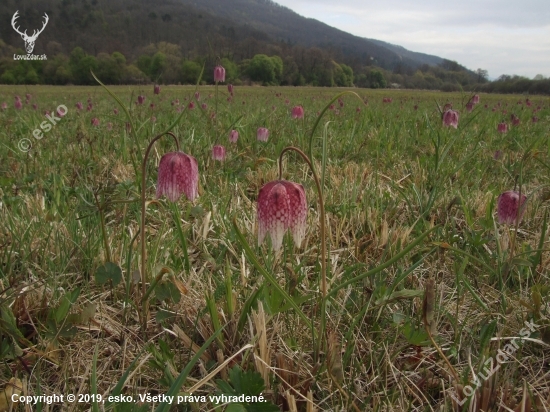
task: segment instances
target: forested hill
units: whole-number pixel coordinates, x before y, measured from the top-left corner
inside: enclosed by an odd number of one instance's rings
[[[36,46],[44,51],[49,42],[59,43],[60,50],[67,53],[77,46],[92,54],[118,51],[129,57],[133,57],[140,47],[163,41],[180,45],[185,56],[203,52],[210,46],[222,54],[229,48],[241,58],[249,58],[250,43],[263,42],[269,43],[284,42],[291,45],[314,46],[342,55],[361,64],[371,63],[386,69],[392,69],[397,63],[417,67],[423,64],[438,64],[443,60],[438,57],[412,53],[404,49],[398,50],[382,42],[372,41],[349,34],[313,19],[308,19],[269,0],[60,0],[4,0],[0,5],[0,38],[7,43],[16,47],[21,40],[9,23],[16,10],[20,10],[18,24],[29,31],[41,27],[43,13],[47,13],[50,19],[47,29],[38,38]]]
[[[459,88],[477,82],[480,77],[456,63],[433,56],[409,51],[399,46],[354,36],[315,20],[306,18],[269,0],[4,0],[0,4],[0,83],[27,83],[84,84],[93,82],[89,75],[90,67],[102,74],[105,81],[113,83],[156,81],[167,83],[188,83],[197,75],[197,68],[206,63],[206,81],[211,81],[211,68],[222,61],[226,66],[228,78],[235,81],[251,81],[267,84],[288,84],[295,85],[383,87],[392,83],[407,87],[430,88]],[[49,60],[42,62],[13,61],[13,53],[23,54],[24,42],[10,24],[15,11],[19,11],[18,26],[29,33],[42,27],[45,12],[49,17],[49,22],[36,41],[34,55],[46,54]]]
[[[276,40],[293,44],[298,44],[308,47],[318,47],[331,50],[337,50],[347,57],[358,60],[361,64],[374,64],[386,69],[392,69],[397,65],[403,64],[415,68],[423,64],[439,64],[444,60],[438,57],[411,52],[403,48],[399,50],[386,43],[371,40],[355,36],[330,26],[314,19],[306,18],[285,7],[270,0],[231,0],[230,2],[221,0],[180,0],[183,2],[218,17],[225,16],[240,24],[247,24],[266,33]]]

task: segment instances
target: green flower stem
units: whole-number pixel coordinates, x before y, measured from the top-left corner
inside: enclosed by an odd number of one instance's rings
[[[326,245],[325,211],[324,207],[323,194],[320,182],[310,159],[302,150],[293,146],[289,146],[282,150],[279,157],[279,180],[282,180],[282,161],[284,153],[288,151],[293,151],[299,154],[308,165],[313,175],[318,195],[320,210],[320,227],[321,249],[321,283],[320,287],[321,293],[321,327],[319,335],[319,339],[315,349],[315,360],[316,362],[321,348],[321,343],[323,338],[326,324],[326,300],[327,292],[326,269],[327,250]]]
[[[147,291],[146,284],[146,258],[145,235],[145,218],[146,202],[145,198],[146,186],[146,165],[149,153],[154,143],[162,137],[167,134],[173,137],[178,151],[180,150],[179,143],[175,135],[171,132],[167,132],[157,136],[151,140],[145,152],[142,163],[141,178],[142,176],[141,187],[141,221],[140,230],[141,252],[141,270],[142,292],[142,299],[144,299]],[[146,315],[144,311],[143,316],[143,326],[145,329],[146,323]],[[144,304],[144,310],[146,310],[145,303]]]

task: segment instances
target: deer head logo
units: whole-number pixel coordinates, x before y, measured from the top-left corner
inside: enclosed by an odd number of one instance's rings
[[[39,30],[34,30],[32,36],[27,35],[26,30],[22,33],[17,26],[16,28],[16,21],[18,17],[18,12],[17,10],[13,16],[11,23],[14,29],[17,33],[21,35],[22,38],[25,42],[25,48],[28,54],[32,54],[35,44],[35,42],[38,36],[44,29],[48,23],[49,19],[48,15],[45,12],[44,15],[45,20],[43,23],[43,27]]]

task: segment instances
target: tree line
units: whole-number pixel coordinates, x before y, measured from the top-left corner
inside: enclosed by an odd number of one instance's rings
[[[336,87],[395,88],[423,89],[448,91],[469,90],[504,93],[550,94],[550,80],[540,75],[532,80],[522,77],[504,75],[492,82],[488,81],[486,70],[479,69],[475,72],[469,71],[455,62],[447,60],[436,66],[424,64],[416,68],[405,65],[397,65],[390,71],[374,65],[362,65],[355,61],[337,62],[332,52],[315,47],[292,46],[282,43],[265,47],[252,47],[250,58],[240,58],[233,53],[220,58],[210,55],[190,57],[183,54],[179,45],[166,42],[161,42],[141,48],[134,59],[130,60],[120,52],[89,54],[81,47],[76,47],[67,55],[60,51],[43,61],[13,60],[13,54],[24,54],[23,49],[16,50],[0,40],[0,84],[11,84],[92,85],[96,83],[91,74],[92,70],[105,84],[142,84],[154,82],[161,84],[195,84],[204,65],[202,80],[205,84],[213,84],[213,67],[219,64],[226,69],[226,81],[237,85],[246,84]],[[55,45],[49,45],[48,50],[55,50]]]

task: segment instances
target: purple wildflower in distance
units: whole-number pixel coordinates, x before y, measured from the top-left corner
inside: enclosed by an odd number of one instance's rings
[[[456,111],[449,109],[450,110],[446,110],[443,114],[442,120],[444,125],[447,126],[451,126],[455,128],[456,129],[458,125],[459,115]]]
[[[518,223],[521,221],[525,208],[523,207],[527,198],[525,195],[521,194],[521,203],[520,200],[520,194],[515,191],[508,191],[503,193],[498,197],[497,206],[497,216],[500,224],[514,225],[518,218]]]
[[[292,110],[291,114],[293,119],[300,119],[304,118],[304,110],[302,106],[296,106],[292,108]]]
[[[303,185],[292,182],[283,180],[276,180],[268,183],[261,188],[258,197],[257,213],[258,219],[258,245],[262,244],[267,233],[269,233],[273,249],[277,251],[281,248],[284,235],[287,230],[291,231],[295,244],[299,247],[306,233],[307,213],[308,206]]]
[[[225,69],[221,66],[219,65],[215,67],[214,72],[214,81],[217,82],[225,82]]]
[[[232,130],[229,135],[229,141],[232,143],[236,143],[238,139],[239,135],[239,134],[237,130]]]
[[[224,161],[226,157],[226,150],[224,146],[220,145],[214,145],[212,149],[212,158],[215,160],[220,161]]]
[[[182,152],[171,152],[163,155],[159,163],[158,180],[157,184],[156,197],[159,198],[164,195],[171,201],[176,202],[183,192],[189,200],[193,201],[198,196],[198,165],[195,158]]]
[[[497,131],[501,133],[507,133],[508,129],[508,127],[506,123],[499,123],[497,126]]]
[[[267,142],[269,136],[269,132],[267,128],[261,127],[257,129],[257,140],[265,142]]]

